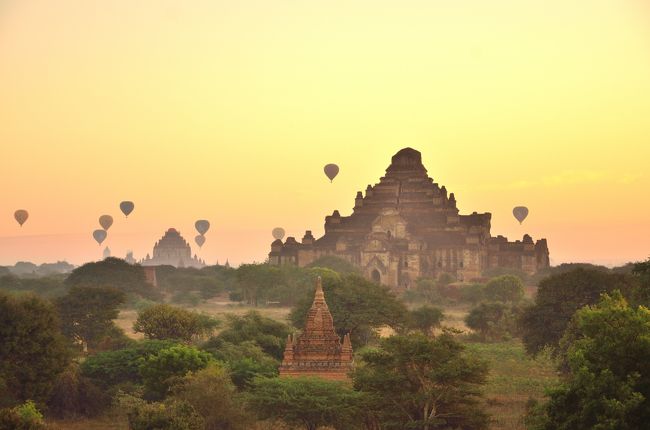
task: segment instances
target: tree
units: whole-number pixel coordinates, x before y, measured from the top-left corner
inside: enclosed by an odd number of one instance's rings
[[[131,293],[155,300],[160,299],[162,294],[147,283],[143,268],[139,265],[132,265],[127,263],[123,260],[116,258],[110,257],[101,261],[88,263],[73,270],[64,283],[69,286],[95,286],[102,287],[109,286],[122,291],[127,294]]]
[[[215,359],[225,365],[229,371],[233,383],[240,389],[245,389],[249,387],[253,380],[257,377],[274,377],[278,375],[278,369],[280,362],[263,351],[255,341],[245,341],[235,344],[226,341],[219,337],[215,337],[202,345],[202,349],[210,352]]]
[[[45,422],[41,413],[37,408],[34,402],[29,400],[22,404],[10,409],[8,408],[0,410],[0,430],[47,430],[48,427]]]
[[[358,267],[346,260],[342,258],[331,255],[327,255],[319,258],[310,263],[307,267],[312,268],[324,268],[332,270],[340,274],[360,274]]]
[[[238,267],[236,274],[236,282],[237,286],[243,294],[244,299],[249,305],[257,306],[259,301],[266,295],[268,291],[281,282],[281,272],[280,268],[266,264],[243,264]]]
[[[650,306],[650,259],[646,260],[648,261],[635,263],[633,267],[632,272],[638,282],[632,295],[631,300],[632,303],[645,305],[646,307]]]
[[[185,376],[189,372],[197,371],[206,367],[212,360],[211,354],[186,345],[175,345],[160,351],[155,355],[149,356],[142,360],[139,366],[139,371],[145,387],[145,392],[148,398],[153,399],[163,399],[167,394],[170,387],[174,382],[172,378]]]
[[[67,291],[67,287],[63,283],[64,275],[55,275],[33,278],[20,278],[13,274],[0,276],[0,290],[5,290],[8,292],[32,292],[38,294],[39,296],[49,298],[61,296]]]
[[[131,430],[205,430],[205,422],[199,414],[188,402],[172,399],[162,402],[147,402],[140,398],[126,394],[120,394],[117,399],[120,410],[125,411],[128,419],[128,428]]]
[[[406,321],[407,309],[387,287],[378,285],[357,275],[346,275],[339,280],[335,278],[329,279],[323,279],[323,288],[328,306],[332,315],[337,332],[341,336],[351,332],[351,339],[354,346],[364,345],[373,337],[376,329],[385,325],[398,329],[403,327]],[[312,287],[302,300],[293,308],[289,317],[294,326],[303,328],[314,297],[314,291]]]
[[[479,303],[485,299],[485,285],[478,283],[472,283],[474,284],[464,285],[459,287],[460,293],[460,300],[464,302],[469,303],[475,306],[475,305]]]
[[[135,332],[143,333],[147,339],[174,339],[186,342],[190,342],[194,339],[210,335],[218,324],[218,321],[210,317],[180,308],[165,304],[158,304],[149,307],[138,313],[138,316],[133,328]]]
[[[94,384],[90,379],[83,376],[77,363],[72,363],[66,370],[59,375],[55,383],[47,403],[49,413],[59,418],[75,418],[81,416],[92,417],[97,415],[109,406],[111,402],[110,396]]]
[[[307,430],[315,430],[321,426],[331,426],[338,430],[344,430],[358,428],[358,423],[360,395],[342,382],[327,381],[319,378],[302,378],[280,378],[260,379],[256,380],[250,392],[249,403],[262,419],[281,419],[289,424],[300,425]]]
[[[554,430],[618,429],[627,430],[646,428],[650,418],[650,363],[647,359],[650,355],[650,310],[644,307],[631,308],[619,292],[610,295],[605,294],[598,305],[584,307],[577,312],[562,341],[566,346],[566,358],[570,372],[567,381],[550,391],[548,403],[542,406],[538,412],[541,416],[536,421],[535,429]]]
[[[496,302],[494,303],[483,303],[471,310],[465,319],[466,325],[471,329],[479,333],[483,340],[501,341],[505,338],[519,335],[518,327],[517,323],[522,311],[520,307],[510,304]]]
[[[382,340],[379,349],[367,349],[361,353],[362,364],[354,371],[354,387],[366,394],[368,409],[384,429],[413,429],[426,430],[441,429],[450,430],[460,428],[468,430],[487,428],[488,420],[482,406],[480,389],[486,378],[487,368],[485,363],[468,355],[463,345],[456,341],[450,333],[446,332],[433,339],[417,333],[401,336],[393,336]]]
[[[244,405],[234,387],[225,369],[212,363],[204,369],[189,373],[178,381],[172,388],[173,398],[183,401],[192,406],[203,419],[205,424],[204,430],[244,430],[250,428],[251,421],[244,409]]]
[[[574,313],[583,306],[597,303],[601,293],[619,290],[627,298],[633,290],[636,282],[630,275],[622,274],[612,274],[600,269],[590,269],[578,268],[548,277],[540,283],[534,305],[526,309],[523,314],[521,320],[522,339],[528,353],[536,354],[546,347],[550,347],[553,351],[557,351],[559,341]]]
[[[251,311],[242,316],[235,315],[231,314],[226,316],[226,327],[218,336],[219,339],[236,345],[248,341],[252,341],[259,345],[264,352],[279,360],[283,358],[284,349],[287,336],[292,332],[291,328],[287,325],[275,320],[262,316],[259,312]]]
[[[95,287],[73,286],[66,295],[58,299],[56,303],[62,323],[62,333],[75,342],[81,342],[85,351],[87,347],[94,348],[101,339],[111,334],[115,328],[113,321],[119,314],[119,306],[125,302],[125,294],[121,291],[111,287]]]
[[[423,306],[409,312],[408,326],[412,329],[419,330],[426,335],[430,335],[433,329],[440,327],[444,315],[442,310],[438,308],[427,306]]]
[[[160,287],[168,291],[178,298],[186,298],[195,297],[198,299],[208,299],[213,297],[220,293],[224,290],[224,284],[215,274],[202,270],[194,268],[175,268],[171,266],[163,266],[158,268],[156,272],[158,284]]]
[[[484,293],[486,298],[491,301],[508,302],[520,302],[524,297],[524,286],[521,278],[513,275],[503,275],[491,279],[485,286]]]
[[[82,376],[90,378],[96,384],[104,388],[126,383],[133,383],[138,384],[142,383],[140,371],[140,364],[149,357],[156,355],[161,351],[177,344],[173,341],[165,340],[145,340],[139,342],[132,346],[120,350],[104,352],[88,357],[81,365]]]
[[[60,325],[55,308],[51,303],[33,295],[13,296],[0,293],[0,384],[5,386],[4,393],[0,392],[0,404],[10,405],[30,399],[37,401],[46,400],[56,378],[66,367],[69,361],[69,355],[66,347],[67,343],[60,330]]]

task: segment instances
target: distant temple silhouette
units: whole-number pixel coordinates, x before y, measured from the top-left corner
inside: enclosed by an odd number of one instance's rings
[[[308,229],[299,244],[294,237],[288,237],[285,242],[277,240],[272,243],[268,261],[274,265],[294,264],[303,267],[324,256],[332,255],[343,258],[360,268],[367,278],[400,290],[410,289],[419,277],[435,278],[443,273],[451,274],[461,282],[480,278],[485,270],[493,268],[513,268],[530,274],[549,266],[549,252],[546,239],[535,241],[526,233],[522,241],[510,242],[503,236],[491,237],[491,213],[460,215],[453,192],[448,195],[445,187],[433,182],[422,163],[420,152],[406,147],[395,154],[390,165],[378,184],[366,186],[365,197],[361,191],[357,192],[353,212],[350,216],[342,217],[337,209],[325,219],[325,235],[317,240]]]
[[[320,277],[316,281],[316,290],[313,303],[308,313],[306,323],[302,335],[288,337],[284,353],[284,358],[280,367],[280,377],[316,376],[331,380],[349,380],[349,374],[353,366],[353,353],[349,334],[345,335],[342,342],[336,333],[331,314],[326,303]]]
[[[205,262],[196,256],[192,257],[191,248],[189,244],[180,234],[175,228],[169,228],[164,235],[154,246],[153,253],[153,258],[148,255],[140,262],[141,265],[146,266],[170,265],[178,268],[187,267],[201,268],[205,266]]]

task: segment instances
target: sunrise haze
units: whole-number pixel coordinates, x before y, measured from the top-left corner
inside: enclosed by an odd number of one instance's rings
[[[650,4],[642,0],[291,1],[5,1],[0,2],[0,179],[3,191],[0,206],[0,265],[26,260],[39,263],[65,259],[76,264],[100,258],[105,245],[122,258],[131,249],[138,259],[146,255],[168,227],[176,227],[194,247],[194,220],[209,219],[212,225],[199,256],[209,263],[264,261],[272,241],[271,230],[278,225],[299,239],[307,228],[320,238],[325,217],[337,208],[343,216],[351,213],[356,192],[379,181],[394,154],[405,146],[419,150],[429,175],[455,195],[461,213],[492,212],[492,234],[520,240],[524,233],[548,240],[552,262],[585,261],[611,265],[650,257],[650,173]],[[102,248],[91,235],[103,213],[116,219]],[[531,212],[521,227],[511,214],[513,206],[526,205]],[[326,163],[337,163],[342,170],[331,184],[322,171]],[[126,220],[118,210],[121,200],[135,201],[135,211]],[[15,209],[27,209],[31,216],[22,228],[12,219]]]

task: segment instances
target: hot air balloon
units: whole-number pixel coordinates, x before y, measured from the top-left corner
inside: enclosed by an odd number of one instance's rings
[[[520,222],[520,224],[525,220],[528,215],[529,211],[527,207],[522,206],[518,206],[514,208],[513,209],[513,214],[516,219]]]
[[[102,229],[98,229],[93,232],[93,237],[97,242],[100,246],[104,240],[105,240],[107,236],[107,232],[106,231]]]
[[[205,242],[206,239],[205,236],[201,235],[197,235],[195,238],[195,240],[196,244],[200,247],[202,247]]]
[[[198,232],[202,235],[203,235],[209,230],[210,226],[210,225],[209,221],[205,220],[197,220],[195,223],[195,227]]]
[[[339,169],[338,165],[334,164],[328,164],[324,166],[324,171],[326,175],[330,180],[332,182],[334,178],[338,175],[339,171]]]
[[[128,216],[134,209],[134,203],[130,201],[122,201],[120,204],[120,209],[125,216],[128,217]]]
[[[16,211],[15,210],[14,217],[17,222],[18,222],[21,227],[26,222],[29,217],[29,213],[25,210],[21,209]]]
[[[285,235],[285,231],[283,228],[277,227],[272,230],[272,234],[275,240],[281,240],[283,239]]]
[[[113,224],[113,220],[112,216],[108,215],[102,215],[99,219],[99,223],[102,228],[107,231],[112,225]]]

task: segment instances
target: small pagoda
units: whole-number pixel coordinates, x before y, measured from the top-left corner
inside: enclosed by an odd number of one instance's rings
[[[298,336],[288,336],[284,354],[284,358],[279,370],[281,377],[316,376],[325,379],[332,380],[349,381],[349,373],[353,367],[353,356],[349,333],[345,335],[342,342],[335,330],[332,317],[325,300],[320,276],[316,282],[316,290],[313,303],[308,313],[304,331]]]

